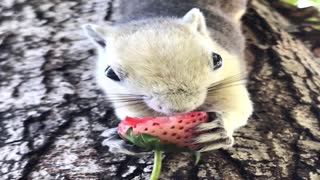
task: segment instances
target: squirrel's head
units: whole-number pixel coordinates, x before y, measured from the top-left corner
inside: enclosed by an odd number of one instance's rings
[[[207,29],[204,16],[198,9],[194,8],[187,12],[186,15],[180,18],[155,18],[137,21],[132,22],[115,26],[105,26],[85,25],[84,28],[88,35],[99,51],[99,57],[97,73],[98,81],[115,107],[117,115],[121,118],[128,116],[142,116],[160,114],[170,114],[186,112],[197,110],[206,103],[208,95],[208,88],[214,83],[221,80],[221,75],[224,64],[223,58],[228,58],[229,54],[219,46],[209,37],[209,33]]]

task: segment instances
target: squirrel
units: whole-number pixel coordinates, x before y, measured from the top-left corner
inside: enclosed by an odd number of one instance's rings
[[[200,124],[196,129],[201,133],[194,138],[192,142],[200,145],[199,151],[202,152],[231,147],[234,143],[233,132],[246,124],[253,111],[253,104],[246,86],[247,72],[244,57],[245,40],[241,30],[241,19],[246,10],[247,0],[214,0],[209,2],[188,0],[189,1],[169,0],[165,1],[151,0],[131,0],[124,2],[120,9],[122,17],[116,24],[102,26],[91,24],[84,24],[83,28],[89,38],[96,48],[98,53],[96,76],[97,82],[106,94],[106,100],[111,102],[117,116],[120,120],[126,117],[165,116],[193,111],[204,111],[209,113],[209,122]],[[127,143],[118,136],[116,128],[105,130],[109,137],[102,143],[108,146],[112,153],[138,154],[143,152],[138,148]],[[207,3],[205,7],[199,7],[202,3]],[[130,8],[135,4],[140,4],[134,8]],[[207,21],[205,17],[210,17]]]

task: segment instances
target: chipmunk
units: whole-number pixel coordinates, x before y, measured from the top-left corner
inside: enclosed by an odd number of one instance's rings
[[[87,24],[82,27],[87,35],[95,45],[98,52],[98,58],[96,74],[97,81],[114,107],[116,116],[121,120],[128,116],[134,117],[157,116],[163,116],[194,111],[205,111],[209,113],[210,122],[199,124],[197,131],[202,132],[192,141],[200,146],[199,152],[209,151],[221,148],[230,147],[234,144],[233,132],[246,124],[253,111],[253,106],[246,85],[246,73],[244,55],[245,42],[241,30],[241,18],[245,12],[247,0],[214,0],[205,8],[198,9],[194,4],[175,0],[162,1],[150,0],[133,0],[122,6],[123,19],[114,25],[102,26]],[[138,154],[140,150],[122,140],[117,134],[116,128],[107,130],[110,136],[103,143],[108,146],[110,151],[115,153]],[[140,4],[135,8],[130,9],[130,2]],[[211,18],[206,20],[204,13]],[[211,116],[213,112],[217,116]]]

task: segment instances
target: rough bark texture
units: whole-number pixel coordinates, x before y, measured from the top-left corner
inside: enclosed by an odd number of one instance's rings
[[[145,156],[141,158],[110,154],[105,147],[101,146],[101,131],[116,125],[112,111],[106,104],[102,93],[98,90],[92,73],[95,65],[95,54],[93,47],[83,35],[80,26],[86,22],[104,23],[111,20],[113,13],[117,13],[116,0],[70,0],[66,1],[58,0],[1,0],[0,5],[0,123],[0,179],[148,179],[152,166],[152,156]],[[250,120],[250,123],[235,134],[236,143],[234,148],[204,154],[199,166],[193,166],[194,161],[191,154],[168,154],[164,157],[161,179],[320,179],[320,97],[320,66],[319,59],[315,59],[306,45],[286,32],[290,23],[263,1],[253,0],[244,19],[244,31],[248,40],[247,56],[252,62],[252,71],[249,86],[255,106],[255,113]]]

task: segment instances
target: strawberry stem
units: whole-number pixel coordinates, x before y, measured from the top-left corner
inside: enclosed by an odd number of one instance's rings
[[[158,178],[160,174],[162,161],[161,156],[161,151],[159,150],[154,150],[154,162],[153,169],[151,175],[150,180],[158,180]]]

